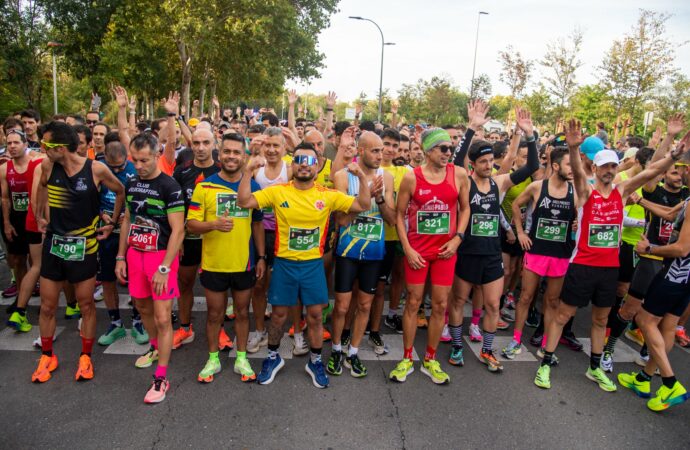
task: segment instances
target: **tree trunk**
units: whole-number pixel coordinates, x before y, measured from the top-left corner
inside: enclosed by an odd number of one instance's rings
[[[207,86],[208,82],[209,74],[208,60],[205,65],[204,75],[200,97],[200,115],[203,116],[205,104],[205,99]]]
[[[182,74],[181,97],[180,106],[185,106],[187,111],[191,111],[190,106],[190,93],[191,77],[192,55],[185,43],[179,40],[176,43],[182,67]]]
[[[212,79],[210,85],[210,93],[212,100],[216,95],[217,83],[215,79]],[[212,106],[209,116],[213,119],[215,112]],[[222,106],[221,108],[221,115],[222,113]]]

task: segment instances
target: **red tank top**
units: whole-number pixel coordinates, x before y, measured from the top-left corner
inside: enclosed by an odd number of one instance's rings
[[[9,189],[9,194],[12,213],[27,213],[25,226],[28,231],[37,232],[38,230],[34,215],[31,209],[30,202],[31,191],[33,182],[33,176],[36,166],[41,163],[42,159],[37,159],[29,161],[26,171],[21,173],[17,171],[12,160],[8,161],[7,166],[7,181]]]
[[[576,237],[576,248],[570,262],[589,266],[602,267],[619,267],[619,248],[623,218],[623,204],[620,192],[614,187],[608,198],[604,198],[597,190],[593,190],[589,198],[580,210],[578,217],[578,227]]]
[[[455,168],[454,164],[447,164],[446,169],[446,177],[440,184],[431,184],[424,177],[421,166],[415,168],[413,172],[416,180],[416,186],[411,198],[407,211],[408,237],[411,246],[423,257],[436,257],[440,248],[451,238],[456,234],[458,193],[455,183]]]

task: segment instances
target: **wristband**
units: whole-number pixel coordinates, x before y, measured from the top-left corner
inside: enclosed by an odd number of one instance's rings
[[[177,114],[175,113],[168,112],[167,115],[167,117],[177,117]]]
[[[532,132],[531,136],[526,138],[526,142],[531,143],[536,141],[536,139],[533,133]]]
[[[462,241],[466,240],[465,239],[465,234],[461,232],[457,232],[459,233],[456,233],[456,237],[457,235],[461,240]]]
[[[332,108],[326,108],[325,111],[328,112],[332,112],[335,110]]]
[[[382,198],[381,201],[377,200],[375,200],[376,204],[380,205],[384,203],[385,203],[385,198]]]
[[[115,260],[118,261],[126,261],[126,260],[125,256],[116,256]]]

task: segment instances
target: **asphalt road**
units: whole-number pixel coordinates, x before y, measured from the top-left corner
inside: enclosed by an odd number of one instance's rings
[[[232,359],[222,356],[223,370],[212,384],[202,385],[195,380],[207,357],[204,330],[205,312],[193,312],[196,341],[175,351],[168,373],[172,387],[164,403],[146,406],[142,399],[151,382],[152,369],[135,369],[131,348],[96,348],[93,357],[96,375],[92,381],[77,383],[73,379],[81,344],[75,322],[63,320],[61,308],[58,326],[63,328],[54,347],[61,364],[49,382],[40,385],[29,382],[40,353],[26,344],[30,339],[0,327],[0,347],[14,350],[0,350],[0,418],[0,448],[284,448],[410,448],[505,448],[632,449],[636,448],[683,449],[690,448],[690,404],[685,404],[660,414],[648,411],[643,400],[621,387],[617,393],[605,393],[584,376],[589,360],[586,354],[559,347],[560,366],[552,371],[552,389],[545,392],[532,384],[537,365],[536,349],[528,344],[522,361],[506,362],[504,374],[490,374],[466,346],[464,367],[458,369],[445,363],[450,346],[441,343],[439,358],[452,379],[448,386],[436,386],[419,371],[419,362],[414,363],[416,370],[403,385],[390,382],[386,376],[396,363],[390,356],[401,347],[399,335],[387,334],[383,337],[392,349],[387,361],[368,356],[364,363],[370,372],[366,378],[356,379],[347,374],[332,378],[329,389],[315,389],[304,369],[306,357],[290,359],[271,385],[243,384],[232,371]],[[676,347],[670,356],[680,382],[690,387],[690,352]],[[578,338],[588,336],[588,310],[581,310],[574,326]],[[638,347],[622,338],[616,356],[630,354]],[[423,356],[426,332],[419,331],[415,344],[416,352]],[[98,334],[107,328],[106,311],[99,309]],[[636,370],[636,364],[617,362],[615,372]],[[37,324],[38,307],[29,308],[30,322]],[[250,359],[255,371],[259,372],[261,359]],[[1,281],[4,286],[8,275],[3,265]],[[660,378],[654,377],[653,391],[660,385]],[[123,310],[124,321],[129,327],[129,314]],[[499,332],[500,336],[511,337],[511,331]],[[0,319],[6,320],[3,306]],[[288,337],[283,343],[289,349]]]

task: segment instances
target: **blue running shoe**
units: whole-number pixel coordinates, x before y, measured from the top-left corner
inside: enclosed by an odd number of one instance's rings
[[[257,380],[258,384],[265,385],[270,384],[274,379],[277,373],[282,369],[284,365],[284,361],[279,354],[275,359],[267,357],[263,362],[261,371],[258,376]]]
[[[312,380],[314,386],[318,388],[324,388],[328,387],[329,383],[329,379],[325,371],[323,363],[320,361],[312,364],[311,359],[305,367],[305,371],[311,376]]]

